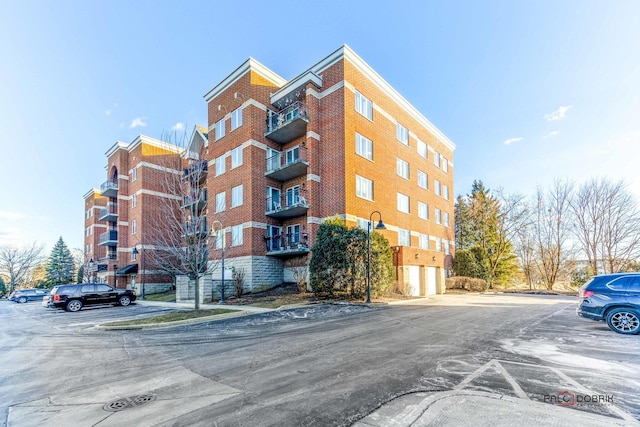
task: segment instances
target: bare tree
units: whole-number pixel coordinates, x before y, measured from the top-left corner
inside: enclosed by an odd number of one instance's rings
[[[555,180],[550,190],[545,192],[538,188],[536,199],[536,214],[533,228],[539,269],[541,278],[547,289],[552,290],[555,283],[562,269],[570,258],[572,253],[572,248],[566,246],[571,234],[570,224],[571,218],[570,202],[573,189],[573,183],[569,181],[563,182]]]
[[[156,159],[158,165],[157,177],[163,196],[157,198],[157,206],[151,212],[149,229],[143,231],[143,268],[147,270],[152,268],[156,271],[173,276],[185,275],[195,282],[195,309],[199,309],[200,299],[200,282],[204,276],[213,272],[218,263],[209,259],[217,244],[224,243],[224,229],[217,238],[211,237],[212,226],[206,222],[209,209],[209,200],[206,186],[207,162],[202,160],[203,147],[196,147],[196,151],[191,151],[195,147],[187,147],[188,140],[186,135],[178,136],[174,133],[166,136],[165,140],[171,141],[173,147],[184,147],[182,155],[169,155]]]
[[[38,265],[43,262],[43,255],[42,254],[44,247],[34,242],[30,245],[22,248],[7,247],[0,247],[0,273],[10,285],[9,292],[13,292],[16,286],[27,282],[31,277],[32,270]]]
[[[640,212],[636,202],[627,190],[624,181],[612,182],[606,179],[593,179],[580,187],[571,206],[575,217],[574,233],[580,243],[580,248],[586,256],[591,271],[595,274],[599,272],[606,273],[612,273],[626,268],[629,263],[637,259],[640,254]]]
[[[517,231],[514,241],[514,250],[518,258],[521,269],[526,281],[529,286],[529,289],[533,289],[534,283],[536,283],[539,278],[538,264],[536,256],[535,243],[532,224],[526,224]]]

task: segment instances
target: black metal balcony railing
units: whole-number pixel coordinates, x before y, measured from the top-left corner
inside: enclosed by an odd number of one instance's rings
[[[275,197],[270,197],[266,199],[266,210],[265,215],[275,218],[290,218],[298,216],[305,215],[309,207],[309,203],[304,195],[304,191],[290,191]]]
[[[202,182],[206,177],[208,170],[208,165],[207,161],[203,160],[204,161],[197,161],[192,164],[187,168],[184,169],[184,174],[185,178],[191,181],[196,182]]]
[[[117,179],[112,179],[105,181],[101,186],[101,195],[107,197],[117,197],[118,187],[118,183]]]
[[[100,210],[99,221],[106,221],[113,222],[117,221],[118,215],[118,208],[117,204],[113,204],[111,203],[106,206],[108,207],[103,208]]]
[[[188,221],[183,224],[183,236],[187,237],[191,237],[204,236],[208,233],[206,221],[202,220],[197,221]]]
[[[267,110],[266,129],[265,136],[279,143],[285,143],[290,141],[305,134],[308,121],[307,110],[307,106],[301,102],[297,101],[278,112]]]
[[[266,165],[266,171],[265,176],[281,181],[286,181],[306,174],[307,170],[309,164],[307,160],[307,149],[303,146],[299,146],[285,152],[279,152],[273,156],[267,158]]]
[[[113,246],[117,245],[118,237],[118,232],[114,230],[111,230],[104,233],[101,233],[99,237],[99,245],[104,246]]]
[[[308,238],[307,233],[292,233],[290,234],[278,235],[269,237],[265,237],[265,241],[267,248],[267,255],[276,256],[293,256],[310,252],[307,240]]]
[[[183,208],[193,208],[199,211],[199,210],[203,209],[206,204],[207,200],[207,191],[202,191],[199,195],[195,193],[192,193],[185,196],[183,200],[184,203]]]

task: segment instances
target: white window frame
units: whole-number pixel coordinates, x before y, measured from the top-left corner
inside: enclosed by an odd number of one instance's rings
[[[444,247],[444,253],[447,255],[451,254],[450,253],[450,248],[451,244],[449,240],[445,240],[443,241]]]
[[[131,207],[134,208],[137,206],[137,194],[132,194],[131,199]]]
[[[410,213],[410,197],[407,195],[398,192],[397,195],[397,207],[398,211],[406,213]]]
[[[231,206],[232,208],[240,206],[243,204],[243,186],[242,184],[232,188],[232,202]]]
[[[447,185],[443,184],[442,185],[442,197],[447,200],[449,200],[449,189]]]
[[[373,161],[373,144],[371,140],[356,132],[356,154],[357,154],[369,160]]]
[[[372,105],[373,105],[372,101],[367,98],[359,92],[355,90],[355,110],[362,115],[372,121],[373,120],[372,113],[373,110]]]
[[[243,148],[244,147],[240,146],[231,150],[231,169],[237,168],[243,164]]]
[[[226,192],[221,192],[216,194],[216,208],[215,206],[216,211],[214,212],[222,212],[226,210]]]
[[[446,173],[448,173],[448,160],[443,156],[441,156],[441,169]]]
[[[132,220],[131,225],[131,234],[134,235],[136,234],[137,230],[137,222],[136,220]]]
[[[404,178],[405,179],[409,180],[410,178],[410,167],[409,163],[399,158],[397,158],[397,175]]]
[[[442,238],[436,238],[436,249],[435,247],[436,252],[442,252]]]
[[[429,235],[421,234],[419,234],[419,248],[425,250],[429,250],[429,239],[430,239]]]
[[[404,144],[408,146],[409,144],[409,133],[408,129],[399,123],[396,123],[396,134],[397,140]]]
[[[225,125],[225,118],[222,118],[222,119],[215,123],[215,139],[216,141],[220,139],[225,136],[225,130],[226,132]]]
[[[441,210],[437,208],[435,210],[435,220],[436,224],[442,224],[442,219]]]
[[[417,142],[417,151],[420,156],[426,159],[428,158],[428,148],[426,143],[418,139]]]
[[[216,158],[215,161],[216,172],[216,176],[220,176],[226,172],[226,157],[227,156],[223,155]]]
[[[218,230],[214,240],[214,248],[218,250],[223,248],[225,246],[226,242],[226,229],[222,228],[222,229]]]
[[[429,205],[425,203],[419,201],[418,204],[418,217],[422,219],[427,220],[429,219]]]
[[[410,247],[411,245],[411,235],[410,230],[409,230],[398,228],[398,246],[405,246]]]
[[[374,194],[373,181],[356,174],[356,196],[362,198],[366,200],[373,201]]]
[[[131,171],[131,181],[134,182],[137,180],[137,169],[135,166]]]
[[[231,131],[235,130],[236,129],[241,126],[242,126],[242,111],[243,109],[244,108],[240,107],[235,110],[232,111],[231,116]]]
[[[231,226],[231,246],[239,246],[243,245],[243,225],[241,224],[239,225]]]
[[[434,193],[438,196],[442,195],[441,194],[441,185],[440,181],[436,180],[434,180]]]
[[[448,212],[443,212],[443,225],[446,227],[450,227],[450,216]]]
[[[440,168],[440,154],[438,152],[434,152],[434,165],[439,168]]]
[[[418,170],[418,186],[424,189],[428,189],[428,174],[420,170]]]

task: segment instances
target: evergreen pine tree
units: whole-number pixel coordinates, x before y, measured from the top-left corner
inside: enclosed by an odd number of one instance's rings
[[[74,279],[74,273],[75,267],[74,260],[70,251],[61,236],[55,245],[48,259],[46,268],[47,274],[47,284],[51,287],[62,284],[73,283]]]

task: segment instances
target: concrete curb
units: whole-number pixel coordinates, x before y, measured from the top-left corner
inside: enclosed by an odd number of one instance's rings
[[[169,322],[154,323],[135,325],[127,325],[117,326],[119,325],[110,326],[107,324],[98,325],[94,326],[95,329],[104,330],[129,330],[152,329],[166,328],[191,324],[202,323],[221,320],[249,315],[258,313],[252,313],[245,311],[238,311],[236,312],[219,314],[215,315],[199,317],[191,319]]]

